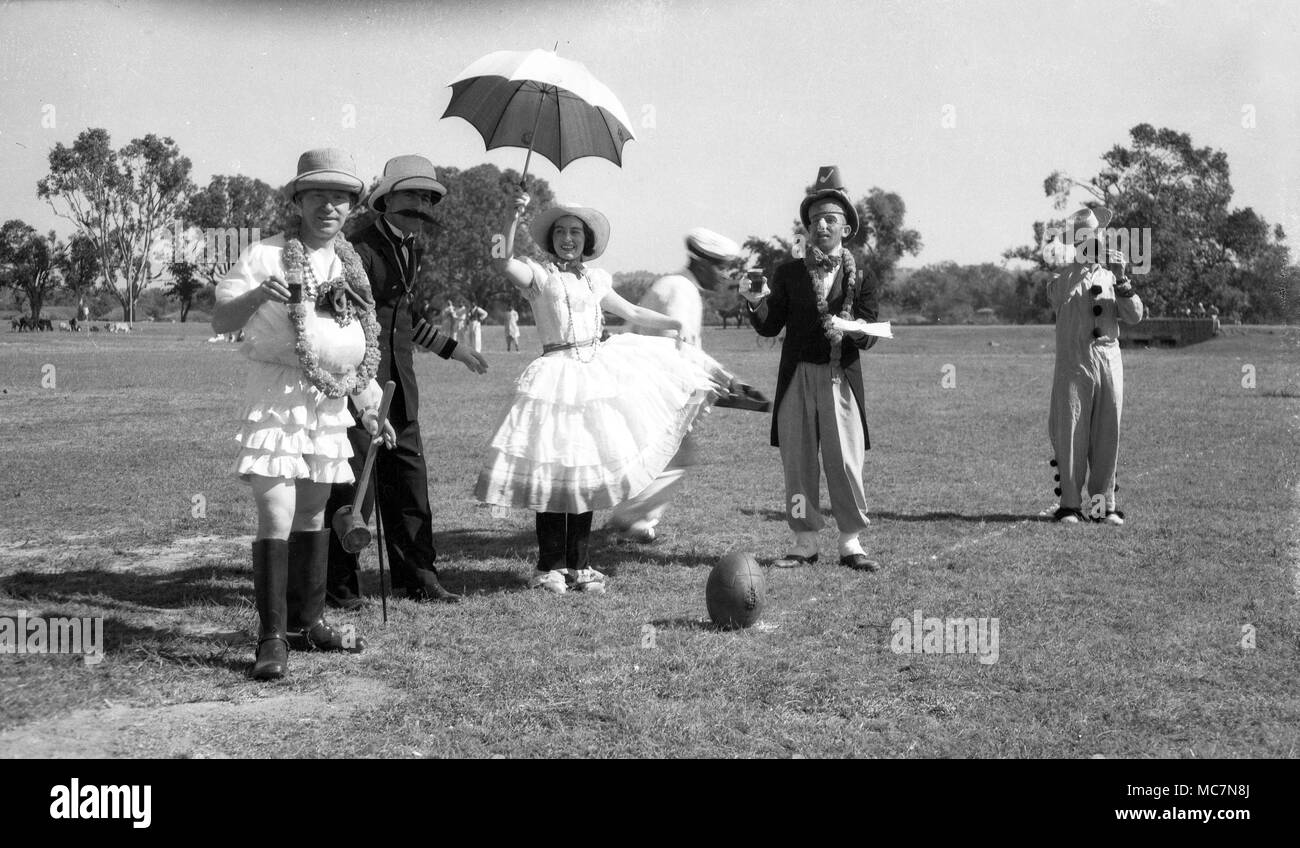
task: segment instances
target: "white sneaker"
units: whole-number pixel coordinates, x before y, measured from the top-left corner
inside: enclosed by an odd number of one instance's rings
[[[569,571],[570,586],[573,590],[598,594],[605,592],[607,579],[605,575],[591,568]]]
[[[557,569],[553,570],[536,570],[529,582],[529,587],[535,589],[542,589],[557,594],[563,594],[568,590],[567,580],[570,576],[567,569]]]

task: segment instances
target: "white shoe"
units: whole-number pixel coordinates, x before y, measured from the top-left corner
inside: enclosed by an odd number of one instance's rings
[[[529,582],[529,587],[535,589],[542,589],[557,594],[562,594],[568,591],[567,579],[570,577],[567,569],[557,569],[553,570],[536,570]]]
[[[1122,515],[1117,511],[1112,511],[1107,513],[1102,522],[1110,525],[1121,526],[1125,523]]]
[[[848,534],[844,533],[840,535],[838,548],[840,557],[855,555],[866,555],[857,533]]]
[[[606,589],[607,576],[594,569],[589,568],[569,571],[570,587],[575,591],[587,592],[595,594],[605,593]]]

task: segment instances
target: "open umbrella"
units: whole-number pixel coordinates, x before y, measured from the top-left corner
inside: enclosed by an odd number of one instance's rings
[[[625,110],[614,95],[580,63],[558,57],[552,50],[496,51],[472,63],[448,85],[454,90],[442,118],[463,117],[481,133],[489,150],[504,147],[528,148],[523,174],[525,178],[534,151],[562,169],[576,159],[589,156],[605,158],[621,166],[621,150],[626,141],[635,137]]]

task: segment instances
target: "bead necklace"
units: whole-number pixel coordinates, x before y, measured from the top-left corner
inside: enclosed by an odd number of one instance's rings
[[[589,357],[584,359],[579,346],[574,326],[573,311],[567,283],[561,276],[560,280],[565,296],[566,307],[568,312],[568,329],[567,336],[570,343],[574,345],[575,354],[578,360],[584,364],[588,364],[594,360],[600,340],[603,335],[603,311],[597,303],[596,308],[598,327],[591,348],[591,353]],[[577,274],[588,286],[590,293],[594,299],[594,287],[585,268],[580,265]],[[557,272],[563,273],[556,265]]]

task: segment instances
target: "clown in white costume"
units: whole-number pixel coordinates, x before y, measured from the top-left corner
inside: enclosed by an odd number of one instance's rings
[[[1113,214],[1107,208],[1098,207],[1079,211],[1072,218],[1075,246],[1071,265],[1048,283],[1048,296],[1056,315],[1056,362],[1048,424],[1060,501],[1054,520],[1075,524],[1086,517],[1081,507],[1085,483],[1090,503],[1100,497],[1094,519],[1113,525],[1123,525],[1123,515],[1115,506],[1115,479],[1124,385],[1118,322],[1136,324],[1143,319],[1143,306],[1127,276],[1123,252],[1107,249],[1105,229]]]

